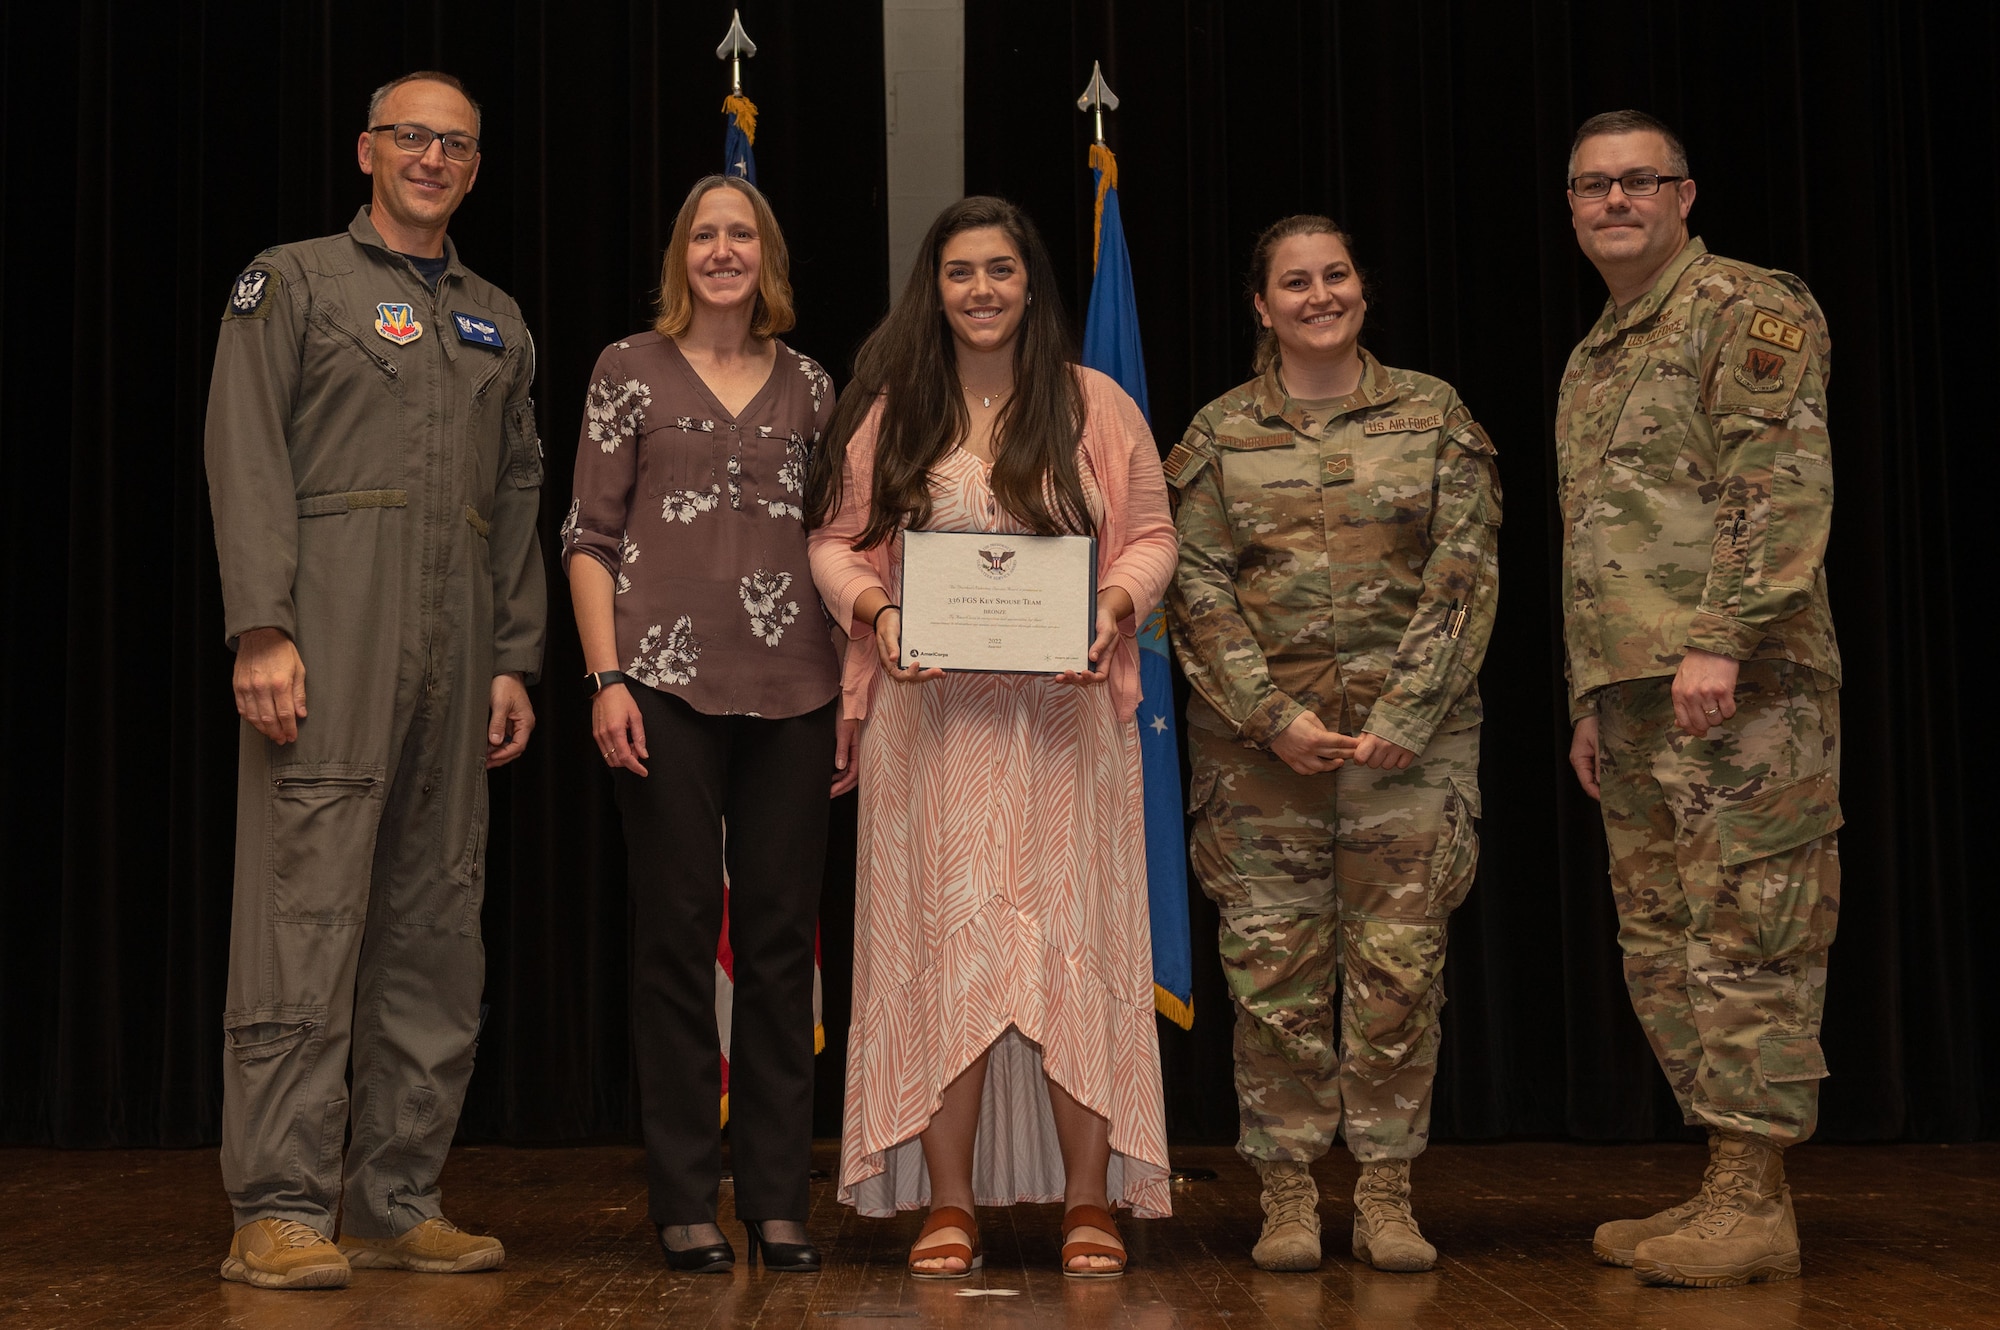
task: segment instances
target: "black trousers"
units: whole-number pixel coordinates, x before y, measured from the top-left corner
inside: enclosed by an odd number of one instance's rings
[[[719,1043],[715,1011],[715,959],[724,910],[723,875],[726,855],[735,982],[730,1057],[730,1125],[737,1215],[747,1220],[804,1220],[807,1215],[814,1055],[813,956],[824,862],[838,700],[804,716],[780,719],[705,715],[672,695],[632,685],[645,728],[649,776],[613,773],[628,851],[628,887],[634,907],[632,1018],[654,1225],[699,1224],[714,1220],[721,1168]]]

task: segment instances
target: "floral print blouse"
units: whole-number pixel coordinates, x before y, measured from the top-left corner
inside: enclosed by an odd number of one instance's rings
[[[574,498],[561,532],[564,562],[579,554],[598,560],[615,579],[615,628],[623,671],[638,683],[679,696],[698,712],[782,718],[811,712],[838,695],[840,679],[827,616],[810,575],[802,510],[807,463],[835,406],[831,380],[816,362],[777,342],[775,367],[766,383],[737,416],[724,409],[672,340],[647,331],[605,348],[591,376],[575,467]]]

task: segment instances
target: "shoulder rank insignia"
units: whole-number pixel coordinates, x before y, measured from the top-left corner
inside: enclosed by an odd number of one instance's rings
[[[460,341],[504,350],[504,341],[495,323],[461,312],[453,311],[452,316]]]
[[[1773,344],[1789,351],[1798,351],[1803,347],[1804,334],[1800,328],[1761,309],[1754,313],[1748,331],[1751,337]]]
[[[252,268],[245,271],[235,280],[224,316],[225,319],[267,318],[269,311],[265,304],[274,287],[282,284],[271,270],[263,268]]]
[[[380,336],[398,345],[406,344],[420,338],[424,330],[421,323],[415,320],[412,306],[407,303],[383,302],[378,305],[378,316],[374,326]]]

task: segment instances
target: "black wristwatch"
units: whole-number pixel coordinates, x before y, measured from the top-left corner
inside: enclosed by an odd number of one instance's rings
[[[618,669],[585,674],[586,695],[593,698],[606,687],[615,684],[624,684],[629,683],[628,677]]]

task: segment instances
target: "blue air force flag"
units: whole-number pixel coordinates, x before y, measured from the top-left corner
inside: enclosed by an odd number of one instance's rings
[[[724,175],[742,177],[754,186],[758,181],[753,148],[757,107],[739,92],[726,98],[723,107],[725,116]]]
[[[1148,885],[1156,1010],[1184,1028],[1192,1028],[1191,931],[1187,898],[1186,845],[1171,659],[1162,609],[1155,605],[1138,631],[1142,700],[1137,717],[1141,745]],[[1151,419],[1130,262],[1118,203],[1116,158],[1103,143],[1091,147],[1090,163],[1096,178],[1095,274],[1089,302],[1082,351],[1083,363],[1114,378]]]

